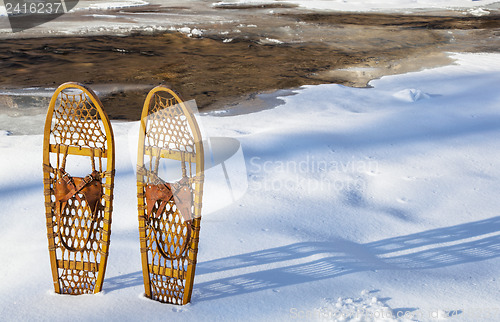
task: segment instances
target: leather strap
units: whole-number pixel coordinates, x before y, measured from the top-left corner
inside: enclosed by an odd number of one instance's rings
[[[178,209],[185,221],[192,220],[192,212],[193,198],[191,190],[189,178],[184,176],[182,179],[172,184],[172,188],[174,200],[176,205]]]
[[[150,184],[146,185],[145,192],[146,201],[147,209],[146,219],[149,220],[154,206],[157,201],[160,201],[160,204],[154,216],[159,219],[165,208],[167,203],[172,199],[173,195],[170,184],[166,183],[161,183],[159,184]]]
[[[62,214],[67,205],[68,200],[75,197],[81,204],[82,200],[78,194],[82,194],[92,214],[92,223],[85,244],[86,245],[90,239],[94,226],[94,222],[97,218],[97,215],[102,194],[102,184],[100,184],[100,179],[101,175],[95,170],[90,174],[83,178],[75,177],[71,177],[63,168],[59,168],[60,178],[54,185],[54,191],[56,199],[55,205],[56,211],[56,218],[60,240],[64,247],[72,251],[79,251],[83,249],[81,248],[70,247],[62,237],[61,230],[62,226],[61,221]],[[95,186],[88,186],[93,182],[95,182]],[[78,181],[78,185],[74,183]]]
[[[95,208],[97,200],[94,198],[87,198],[86,192],[81,190],[94,181],[99,181],[100,176],[98,172],[94,171],[90,174],[83,178],[74,178],[69,175],[62,167],[59,171],[61,175],[60,179],[71,188],[62,198],[56,194],[56,203],[65,203],[74,196],[80,203],[82,200],[77,194],[81,192],[84,196],[92,211],[94,213]],[[59,209],[62,211],[56,214],[59,223],[60,217],[63,209]],[[75,179],[81,179],[77,187],[74,183]]]
[[[147,211],[145,217],[147,224],[151,229],[155,230],[152,226],[152,220],[161,218],[167,203],[169,203],[173,198],[178,210],[184,219],[184,224],[187,228],[187,233],[178,255],[170,253],[170,246],[166,250],[161,247],[158,238],[158,234],[155,234],[155,237],[158,251],[166,260],[176,260],[182,257],[188,246],[191,240],[192,230],[192,195],[188,177],[183,177],[180,181],[171,184],[161,181],[161,183],[155,184],[147,184],[145,188],[146,209]],[[154,206],[159,200],[160,202],[158,208],[154,214],[153,213]],[[155,176],[156,181],[162,180],[159,177]]]
[[[65,180],[72,188],[64,197],[59,200],[59,201],[64,202],[68,200],[83,189],[86,186],[90,183],[95,180],[96,176],[94,173],[90,174],[83,178],[83,179],[78,186],[76,186],[67,173],[62,169],[59,170],[64,174],[63,178],[67,178],[69,179]]]
[[[161,218],[167,204],[173,199],[178,209],[184,220],[184,224],[187,228],[187,233],[178,255],[171,253],[168,246],[166,250],[161,247],[158,238],[158,234],[154,234],[156,241],[158,251],[166,260],[176,260],[182,257],[191,242],[192,228],[192,210],[193,200],[191,188],[191,180],[186,174],[185,169],[183,169],[183,176],[181,180],[171,184],[164,181],[154,172],[147,169],[143,166],[137,166],[137,174],[143,177],[149,177],[153,183],[145,185],[145,191],[144,196],[146,200],[146,213],[145,217],[146,223],[152,230],[157,231],[152,226],[152,220]],[[154,205],[160,200],[158,208],[152,217]]]

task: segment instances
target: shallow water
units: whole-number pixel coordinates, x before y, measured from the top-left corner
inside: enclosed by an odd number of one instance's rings
[[[497,51],[500,47],[498,11],[492,10],[490,15],[481,17],[466,16],[460,11],[421,12],[417,15],[342,13],[318,13],[290,6],[272,4],[241,7],[229,5],[213,7],[211,1],[157,1],[151,5],[102,11],[78,10],[39,27],[14,34],[0,30],[0,37],[4,38],[0,44],[0,113],[16,115],[43,113],[46,108],[46,93],[65,81],[76,81],[84,83],[100,93],[105,108],[111,119],[135,120],[139,118],[142,104],[148,90],[161,82],[179,91],[185,99],[195,99],[202,110],[226,109],[236,106],[238,111],[259,109],[264,99],[255,99],[257,93],[268,93],[276,90],[293,88],[308,84],[334,83],[364,87],[372,79],[391,74],[401,73],[451,63],[444,53],[454,51]],[[26,86],[40,88],[44,95],[20,96]],[[113,90],[102,90],[103,86],[113,87]]]

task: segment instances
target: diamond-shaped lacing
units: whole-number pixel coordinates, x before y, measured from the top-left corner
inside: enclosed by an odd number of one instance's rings
[[[156,266],[162,271],[177,270],[180,278],[176,278],[151,273],[151,284],[152,298],[156,299],[162,302],[177,304],[182,304],[185,281],[183,275],[187,269],[190,250],[188,246],[182,255],[181,253],[187,236],[187,229],[186,224],[176,208],[174,201],[171,200],[165,207],[165,211],[161,214],[151,216],[150,221],[146,228],[148,252],[148,256],[151,260],[150,263]],[[159,203],[155,203],[152,213],[157,214]],[[161,253],[168,253],[173,260],[165,258]]]
[[[83,92],[79,94],[69,94],[61,92],[59,99],[59,105],[54,108],[55,123],[53,121],[52,133],[54,136],[56,144],[60,144],[94,148],[105,148],[106,138],[105,132],[100,123],[99,113],[91,101]]]
[[[61,215],[60,223],[61,227],[57,227],[56,222],[54,222],[54,229],[57,234],[55,237],[55,244],[57,245],[58,259],[62,260],[66,265],[74,265],[82,263],[88,265],[94,265],[95,271],[80,270],[72,269],[59,269],[59,275],[61,286],[61,293],[66,294],[89,294],[94,292],[102,250],[101,237],[103,227],[104,211],[103,199],[97,209],[95,218],[89,211],[84,198],[81,202],[74,198],[70,198]],[[68,247],[79,250],[72,252]]]
[[[146,145],[168,149],[193,153],[195,151],[194,144],[194,140],[187,119],[182,110],[177,100],[173,97],[163,97],[155,93],[150,105],[148,120],[148,127],[146,135]]]
[[[82,194],[78,194],[80,201],[75,196],[69,199],[58,221],[53,210],[52,217],[54,240],[58,262],[61,293],[68,294],[79,294],[94,293],[102,251],[101,235],[108,233],[103,230],[104,224],[105,199],[101,198],[95,214],[91,212]],[[70,146],[106,149],[107,137],[98,109],[84,92],[72,87],[59,93],[58,102],[55,106],[51,131],[51,143]],[[53,187],[50,191],[52,202],[55,202]],[[52,188],[57,177],[51,175]],[[84,269],[73,269],[75,267],[84,265]],[[102,156],[98,156],[100,165]]]
[[[155,241],[157,245],[163,253],[162,255],[172,259],[181,256],[187,241],[187,225],[178,213],[180,212],[174,210],[175,204],[170,201],[165,208],[165,213],[158,216],[151,217],[150,224],[153,229],[151,234],[154,235]],[[153,211],[157,212],[157,208]]]
[[[60,221],[61,227],[59,231],[61,240],[64,244],[60,246],[71,249],[88,250],[98,249],[100,246],[99,228],[103,219],[102,206],[97,209],[96,217],[91,213],[82,194],[78,194],[82,200],[80,201],[76,198],[72,198],[68,200],[67,205],[63,210]]]
[[[150,267],[151,297],[158,301],[175,304],[183,304],[187,270],[191,252],[197,251],[190,248],[190,244],[186,247],[188,231],[187,225],[172,199],[167,203],[162,213],[157,213],[160,202],[156,202],[145,224],[146,234],[145,244],[147,251],[148,263]],[[145,146],[188,153],[195,155],[195,143],[188,119],[177,100],[167,92],[156,92],[150,102],[146,125]],[[160,155],[151,155],[149,165],[150,174],[144,178],[146,182],[157,183]],[[183,172],[183,176],[193,177],[191,163],[184,160],[184,154],[181,153],[181,165]]]
[[[185,285],[185,281],[177,278],[151,273],[150,275],[152,290],[152,298],[161,302],[182,305],[183,293]]]
[[[96,281],[96,273],[86,271],[70,269],[62,269],[61,272],[60,279],[62,292],[60,293],[67,294],[77,295],[84,294],[92,294]]]

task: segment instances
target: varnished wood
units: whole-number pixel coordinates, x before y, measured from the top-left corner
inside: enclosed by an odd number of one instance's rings
[[[146,98],[142,111],[137,163],[138,169],[144,169],[146,155],[150,161],[150,176],[144,171],[138,171],[137,184],[139,230],[144,284],[146,297],[163,302],[175,304],[187,304],[191,299],[196,265],[201,217],[201,205],[203,190],[204,154],[201,134],[195,118],[192,112],[184,103],[178,94],[164,86],[158,86],[151,90]],[[155,233],[153,225],[155,219],[161,228],[161,220],[153,217],[160,217],[166,219],[170,216],[176,217],[185,224],[178,210],[174,210],[175,202],[169,202],[170,212],[153,216],[146,214],[145,187],[148,182],[157,181],[158,169],[151,165],[154,158],[177,160],[190,170],[188,176],[194,197],[192,211],[192,231],[188,246],[176,259],[170,259],[162,258],[160,252],[151,246],[164,242],[170,247],[180,247],[176,244],[171,246],[167,242],[154,239]],[[177,240],[182,239],[184,235],[170,231],[169,233],[175,235]],[[175,128],[177,132],[172,132],[160,126]],[[166,286],[161,284],[169,284],[163,280],[172,281],[173,285]],[[179,138],[190,143],[183,144]],[[179,229],[179,223],[173,227]],[[175,287],[178,291],[170,291]],[[169,138],[161,139],[162,135]],[[158,210],[155,206],[153,213]],[[151,135],[153,131],[157,136]]]
[[[113,131],[108,117],[102,108],[102,103],[94,92],[83,85],[71,82],[63,84],[57,88],[51,99],[45,123],[43,149],[44,179],[44,187],[47,233],[50,259],[55,292],[72,294],[97,293],[101,291],[106,268],[109,249],[109,241],[112,210],[115,158]],[[106,169],[101,169],[101,177],[105,179],[103,195],[99,203],[103,209],[99,208],[99,225],[92,220],[89,225],[98,225],[96,233],[89,231],[86,224],[78,228],[81,234],[92,234],[92,238],[84,235],[79,242],[78,236],[69,236],[80,243],[85,243],[80,251],[73,251],[66,248],[61,241],[60,229],[59,225],[64,225],[64,221],[57,222],[56,218],[53,186],[60,175],[57,169],[61,157],[65,161],[67,155],[72,155],[93,157],[98,160],[98,165],[102,164],[101,160],[106,159]],[[80,276],[91,276],[88,282],[80,282],[71,287],[63,286],[64,281],[78,279]],[[78,208],[84,213],[80,216],[84,217],[92,214],[86,214],[83,206],[75,203],[71,211],[76,213]],[[51,164],[51,155],[57,159],[57,164]],[[84,125],[86,129],[76,128]],[[66,220],[71,223],[71,218]]]

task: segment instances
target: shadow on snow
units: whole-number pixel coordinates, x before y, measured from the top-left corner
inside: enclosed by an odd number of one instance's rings
[[[310,256],[321,257],[304,263],[264,270],[218,279],[196,284],[197,293],[193,301],[212,300],[270,289],[323,280],[358,272],[378,270],[415,270],[439,268],[481,261],[500,256],[500,235],[495,233],[500,231],[500,217],[494,217],[489,219],[392,238],[364,244],[341,240],[329,242],[305,242],[199,263],[197,270],[198,275],[288,261],[305,259]]]

